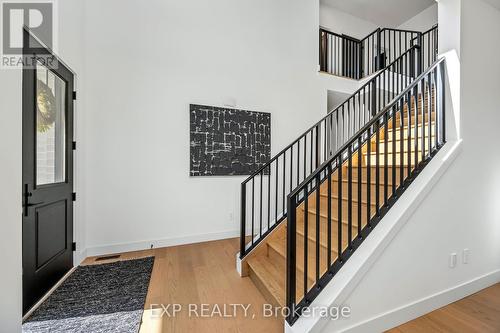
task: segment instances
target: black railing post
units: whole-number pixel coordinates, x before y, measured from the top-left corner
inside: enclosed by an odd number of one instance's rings
[[[415,56],[416,50],[414,47],[409,53],[410,58],[409,60],[410,64],[409,65],[410,69],[410,73],[409,73],[411,78],[414,78],[415,76]]]
[[[329,33],[326,31],[320,28],[319,33],[319,59],[320,71],[328,72],[328,60],[329,59],[328,54],[328,43]]]
[[[440,91],[441,99],[441,111],[440,115],[441,119],[441,132],[442,130],[441,137],[441,145],[443,145],[446,141],[446,124],[445,120],[446,106],[445,100],[446,96],[445,73],[445,63],[443,62],[436,68],[438,69],[440,73],[440,77],[441,81],[440,85],[441,93]]]
[[[371,90],[371,115],[374,116],[377,114],[377,89],[376,80],[373,80]]]
[[[358,79],[362,79],[364,76],[364,46],[362,41],[360,42],[359,43],[359,67],[358,71],[359,75],[358,74]]]
[[[417,42],[417,57],[418,55],[417,62],[417,75],[414,77],[416,77],[423,73],[424,51],[423,53],[423,40],[422,33],[420,32],[418,33]]]
[[[382,69],[381,68],[381,53],[382,55],[381,48],[381,30],[379,27],[377,30],[377,53],[376,70]]]
[[[315,128],[315,168],[316,168],[321,164],[320,157],[320,151],[321,151],[319,146],[320,142],[319,138],[320,132],[320,127],[318,124]]]
[[[296,223],[296,211],[295,204],[296,200],[295,196],[290,195],[288,196],[287,209],[288,213],[287,218],[287,246],[286,269],[286,305],[289,310],[287,318],[288,323],[292,324],[294,315],[292,310],[295,308],[296,294]],[[305,190],[305,194],[307,197],[307,190]]]
[[[240,216],[241,214],[240,236],[240,259],[244,258],[245,253],[245,249],[246,229],[246,183],[242,183],[241,186],[241,209]]]

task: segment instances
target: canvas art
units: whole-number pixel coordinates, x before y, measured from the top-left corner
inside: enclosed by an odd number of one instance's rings
[[[271,114],[267,113],[243,110],[190,104],[190,176],[197,176],[249,175],[258,169],[270,159],[271,149]]]

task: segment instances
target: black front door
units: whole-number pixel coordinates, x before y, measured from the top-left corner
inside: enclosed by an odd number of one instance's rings
[[[38,60],[34,66],[24,66],[23,71],[23,233],[23,313],[25,313],[73,267],[73,156],[72,152],[73,134],[73,93],[74,77],[72,72],[29,34],[24,33],[25,56],[36,56]]]

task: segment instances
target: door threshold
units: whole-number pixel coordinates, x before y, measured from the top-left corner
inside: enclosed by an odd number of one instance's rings
[[[69,277],[77,267],[74,267],[69,271],[51,288],[38,302],[34,304],[22,318],[23,323],[42,303]]]

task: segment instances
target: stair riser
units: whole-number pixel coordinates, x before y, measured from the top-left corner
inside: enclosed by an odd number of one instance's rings
[[[252,267],[249,267],[249,276],[253,282],[262,294],[268,303],[272,304],[275,306],[284,306],[279,301],[268,289],[266,281],[263,281],[259,276],[253,269]],[[285,284],[285,280],[286,272],[283,272],[283,285]]]
[[[375,178],[373,178],[370,187],[370,204],[376,203],[375,197],[376,195],[376,189]],[[361,194],[361,202],[367,202],[367,183],[362,183]],[[351,192],[352,190],[352,198],[358,200],[358,184],[353,182]],[[342,194],[343,198],[348,199],[348,182],[344,182],[342,188]],[[384,195],[384,185],[381,183],[379,186],[379,203],[383,202],[382,196]],[[338,196],[338,186],[336,181],[332,187],[332,196]],[[388,184],[387,188],[388,190],[388,195],[392,195],[392,185]],[[309,196],[308,205],[310,206],[311,202],[314,202],[314,197]],[[399,181],[399,176],[396,179],[396,184],[398,187]],[[380,178],[382,178],[383,172],[380,173]],[[327,190],[323,194],[327,195]]]
[[[297,285],[297,291],[302,294],[303,290],[303,280],[305,263],[304,262],[304,238],[297,235],[296,242],[297,247],[296,256],[296,265],[297,269],[296,273],[298,278],[300,277],[300,285]],[[310,241],[308,249],[308,261],[307,265],[309,286],[311,287],[315,279],[316,271],[315,261],[316,259],[316,247],[315,243]],[[271,260],[279,260],[286,261],[286,249],[279,249],[272,246],[268,246],[268,255]],[[327,252],[326,248],[320,246],[320,272],[325,272],[327,268]],[[336,258],[336,253],[332,253],[332,258]]]
[[[415,161],[421,162],[423,160],[421,152],[419,152],[417,158],[415,157],[415,153],[411,153],[411,158],[409,159],[407,153],[403,155],[403,159],[401,159],[401,155],[400,154],[396,154],[395,163],[396,166],[401,166],[401,161],[403,162],[403,166],[407,166],[408,165],[408,161],[411,161],[412,169],[415,165]],[[388,154],[388,165],[393,165],[393,154]],[[379,165],[383,166],[385,165],[385,161],[384,159],[379,157]],[[371,156],[370,163],[374,164],[375,162],[376,164],[376,157],[372,155]],[[368,156],[365,156],[364,159],[365,163],[368,163]]]
[[[387,136],[388,134],[388,140],[392,141],[393,137],[395,137],[397,141],[400,141],[401,137],[401,132],[400,128],[397,128],[396,131],[391,131],[393,130],[388,131]],[[425,127],[424,136],[428,137],[430,132],[433,137],[434,137],[436,132],[436,129],[434,124],[432,124],[431,129],[429,132],[429,128],[426,123]],[[408,128],[409,127],[405,126],[403,132],[403,138],[406,142],[407,141],[409,133]],[[419,140],[421,140],[422,134],[422,127],[420,124],[418,127],[418,136]],[[411,139],[414,140],[415,138],[415,128],[412,124],[411,131]],[[385,134],[383,128],[380,133],[380,140],[382,143],[385,136]],[[376,144],[375,140],[371,141]]]
[[[361,170],[361,177],[363,186],[366,186],[365,182],[367,181],[368,171],[368,167],[364,166],[360,168],[352,166],[352,180],[356,182],[357,187],[358,175],[358,171]],[[348,180],[349,175],[347,167],[342,170],[342,178],[344,182]],[[380,182],[384,184],[384,168],[379,165],[379,172]],[[376,180],[376,174],[377,168],[372,165],[370,169],[371,169],[371,181]],[[388,166],[388,183],[392,185],[392,167]],[[396,168],[396,179],[399,179],[400,170],[399,168]],[[335,174],[334,178],[331,179],[337,184],[338,176],[339,175]],[[383,156],[380,152],[379,159],[383,159]]]
[[[392,141],[388,144],[387,149],[388,147],[387,152],[390,153],[396,151],[396,153],[400,153],[401,151],[401,146],[398,141],[396,145],[396,150],[394,150],[392,145]],[[385,147],[383,143],[382,142],[379,146],[379,154],[383,159],[383,155],[385,151]],[[408,151],[408,141],[406,140],[404,141],[403,150],[402,148],[403,153],[407,153]],[[418,141],[418,150],[421,154],[422,150],[422,141],[420,138]],[[429,140],[425,138],[425,140],[424,146],[427,153],[429,145]],[[415,140],[412,140],[411,145],[411,150],[413,154],[415,151]],[[373,147],[372,152],[376,152],[376,146],[374,143]]]
[[[338,248],[337,238],[338,232],[338,223],[332,221],[332,228],[331,232],[332,246],[333,250]],[[328,238],[326,219],[323,219],[323,222],[320,218],[320,242],[327,243],[327,236]],[[316,241],[316,221],[314,218],[313,220],[309,219],[308,222],[308,237],[313,237],[313,243],[317,242]],[[348,224],[342,224],[342,237],[344,248],[347,244],[348,232]],[[303,234],[304,230],[303,217],[297,216],[297,233]],[[357,225],[353,223],[353,238],[357,233]]]

